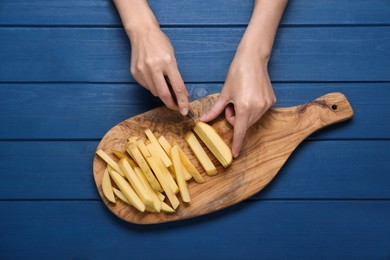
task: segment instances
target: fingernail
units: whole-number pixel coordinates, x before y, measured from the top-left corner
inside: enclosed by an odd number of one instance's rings
[[[235,152],[237,153],[234,153],[233,157],[236,158],[239,156],[239,152]]]
[[[188,109],[189,108],[185,107],[181,109],[181,113],[184,117],[185,116],[188,114]]]
[[[204,120],[206,118],[207,114],[202,115],[199,119],[200,120]]]

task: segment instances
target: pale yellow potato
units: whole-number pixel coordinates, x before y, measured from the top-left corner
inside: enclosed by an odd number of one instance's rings
[[[129,183],[117,172],[114,170],[110,170],[109,173],[111,177],[128,201],[138,210],[142,212],[146,211],[145,210],[145,206],[143,202],[142,201],[131,187]]]
[[[165,177],[165,176],[158,165],[153,158],[154,157],[147,157],[146,159],[153,170],[163,189],[168,198],[168,199],[171,203],[172,207],[175,209],[178,207],[180,203],[175,194],[171,189]]]
[[[122,175],[123,176],[124,176],[119,167],[117,163],[110,157],[101,149],[100,148],[97,152],[96,150],[96,154],[102,159],[116,171]]]
[[[161,146],[168,155],[169,155],[171,147],[171,146],[167,140],[162,134],[158,139],[158,141]]]
[[[113,192],[113,188],[111,182],[109,174],[108,169],[106,168],[103,174],[101,185],[102,185],[102,190],[104,195],[110,202],[115,203],[115,197]]]
[[[217,133],[214,128],[206,123],[202,122],[197,122],[193,129],[203,142],[218,160],[225,168],[232,164],[233,158],[231,150]]]
[[[165,197],[162,193],[158,192],[156,193],[158,198],[159,198],[160,201],[164,201]]]
[[[152,188],[150,184],[147,180],[144,174],[140,168],[135,166],[134,171],[141,182],[152,198],[153,200],[153,208],[158,212],[160,212],[161,208],[161,201],[158,197],[158,193],[159,194],[163,195],[159,192],[156,193]]]
[[[166,153],[160,145],[157,139],[149,128],[144,131],[150,141],[155,147],[161,158],[167,168],[171,166],[172,164],[171,160],[170,159]]]
[[[167,140],[162,134],[158,139],[158,141],[163,149],[164,149],[167,154],[171,157],[170,150],[171,150],[171,146]],[[190,180],[192,177],[192,175],[187,171],[183,171],[184,177],[186,181]],[[174,178],[176,177],[174,176],[173,176]],[[172,162],[172,157],[171,160]],[[172,167],[171,168],[173,171]]]
[[[199,142],[194,134],[190,131],[186,133],[185,138],[185,139],[193,152],[208,175],[213,175],[217,174],[217,170],[216,168]]]
[[[137,167],[137,165],[134,161],[133,159],[132,159],[127,155],[118,151],[113,151],[114,155],[120,159],[126,158],[126,159],[133,168],[136,167]]]
[[[159,158],[159,153],[156,151],[155,146],[151,143],[150,143],[146,145],[146,147],[156,163],[157,163],[165,177],[166,180],[171,189],[175,194],[178,193],[179,189],[171,174],[167,168],[164,164],[161,158],[160,156]]]
[[[178,183],[179,188],[182,200],[185,202],[189,203],[191,200],[186,181],[183,175],[183,168],[179,153],[178,147],[179,146],[175,145],[171,148],[171,153],[173,165],[177,183]]]
[[[153,200],[151,196],[147,191],[143,184],[141,182],[132,168],[128,162],[125,158],[124,158],[120,160],[119,165],[120,168],[127,179],[130,183],[132,187],[135,191],[139,197],[146,206],[152,206],[153,204]]]
[[[138,148],[141,152],[144,157],[146,157],[151,156],[151,155],[145,145],[144,141],[142,139],[138,139],[136,143],[136,144]]]
[[[136,136],[131,136],[133,137],[128,138],[128,142],[131,143],[137,144],[136,143],[136,141],[140,138]]]
[[[113,188],[113,193],[121,200],[127,204],[131,206],[133,205],[126,199],[126,198],[121,191],[115,188]]]
[[[127,148],[128,153],[131,154],[134,159],[145,175],[145,176],[152,187],[154,191],[158,192],[162,191],[162,189],[159,183],[155,177],[144,157],[143,157],[141,153],[138,149],[134,144],[130,143],[128,147]]]
[[[189,174],[193,177],[194,177],[195,181],[199,183],[204,183],[205,181],[204,179],[198,171],[191,161],[187,156],[182,150],[178,145],[178,148],[181,161],[183,165]]]
[[[169,205],[164,202],[162,202],[162,211],[169,213],[173,213],[176,211],[169,206]]]

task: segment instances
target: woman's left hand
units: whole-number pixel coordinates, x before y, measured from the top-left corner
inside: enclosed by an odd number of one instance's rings
[[[262,117],[267,110],[275,104],[276,98],[269,78],[267,66],[268,60],[268,56],[264,58],[255,55],[246,48],[238,49],[233,61],[229,69],[225,83],[221,93],[215,104],[209,112],[199,119],[206,122],[215,119],[224,109],[226,119],[234,128],[233,142],[232,147],[232,153],[235,158],[239,155],[247,130],[250,127]]]

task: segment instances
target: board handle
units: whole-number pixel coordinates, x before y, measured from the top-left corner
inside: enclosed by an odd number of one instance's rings
[[[354,113],[351,105],[345,95],[339,92],[334,92],[322,96],[312,101],[302,105],[298,106],[297,109],[300,114],[304,114],[308,111],[313,109],[316,110],[315,113],[320,124],[320,128],[324,127],[343,121],[347,120],[353,117]]]

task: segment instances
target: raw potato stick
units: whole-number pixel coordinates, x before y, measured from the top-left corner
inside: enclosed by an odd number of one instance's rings
[[[205,181],[204,179],[193,164],[187,156],[182,150],[180,147],[178,147],[180,158],[184,166],[188,172],[188,173],[192,175],[196,182],[200,183],[204,183]]]
[[[113,192],[113,188],[111,182],[108,170],[108,168],[106,168],[103,174],[102,181],[101,186],[102,184],[102,189],[103,193],[108,200],[113,203],[115,203],[115,197]]]
[[[176,211],[173,209],[168,205],[164,202],[162,202],[162,211],[169,213],[173,213]]]
[[[162,189],[159,183],[155,177],[153,173],[141,153],[138,149],[134,144],[130,143],[127,149],[127,150],[133,157],[145,175],[148,181],[151,185],[153,189],[154,190],[159,192],[163,190]]]
[[[204,169],[208,175],[213,175],[217,174],[217,170],[216,168],[206,153],[194,134],[190,131],[185,135],[185,139]]]
[[[128,162],[125,158],[124,158],[120,160],[119,165],[120,168],[136,193],[146,206],[152,206],[153,202],[152,198],[143,185],[133,170]]]
[[[126,158],[126,159],[133,168],[136,167],[137,167],[137,165],[130,157],[125,154],[118,151],[113,151],[114,155],[120,159]]]
[[[123,194],[122,192],[115,188],[113,188],[113,193],[121,200],[131,206],[133,205],[126,199],[126,198]]]
[[[169,156],[171,156],[170,152],[171,148],[171,146],[167,140],[162,134],[158,139],[158,143],[159,142],[161,146]],[[186,181],[190,180],[192,177],[192,176],[188,171],[184,171],[183,173]]]
[[[158,193],[159,194],[163,195],[159,192],[156,193],[152,188],[150,184],[147,180],[142,171],[139,167],[135,167],[134,170],[138,178],[151,196],[153,200],[153,208],[156,209],[157,212],[160,212],[161,208],[161,201],[158,197]]]
[[[167,168],[171,166],[172,164],[171,160],[165,152],[160,145],[158,141],[150,129],[148,129],[144,131],[146,135],[150,141],[155,147],[161,158],[164,163],[164,164]]]
[[[213,127],[203,122],[197,122],[193,129],[203,142],[218,160],[225,168],[229,166],[232,162],[233,158],[231,150],[222,139],[218,134]]]
[[[101,149],[100,149],[95,153],[102,159],[116,171],[122,175],[123,176],[124,176],[119,167],[117,163],[112,159]]]
[[[177,145],[174,145],[171,149],[171,153],[174,169],[174,170],[178,184],[182,200],[185,202],[189,203],[191,201],[190,196],[188,189],[187,184],[184,178],[182,168],[183,170],[182,162],[181,162]]]
[[[171,146],[167,140],[162,134],[158,139],[158,141],[161,146],[168,155],[169,155],[171,147]]]
[[[179,189],[173,178],[171,174],[165,166],[156,150],[154,145],[150,143],[146,145],[146,147],[150,153],[154,160],[158,165],[162,171],[165,177],[167,182],[171,189],[175,194],[179,191]]]
[[[142,212],[146,211],[145,210],[145,206],[141,200],[134,191],[131,187],[129,183],[117,172],[114,170],[110,170],[109,173],[111,177],[119,188],[128,201],[137,209]]]
[[[158,165],[153,158],[154,157],[148,157],[147,159],[149,164],[153,170],[167,196],[169,201],[170,201],[173,208],[175,209],[179,206],[180,202],[179,201],[167,182],[163,173]]]

